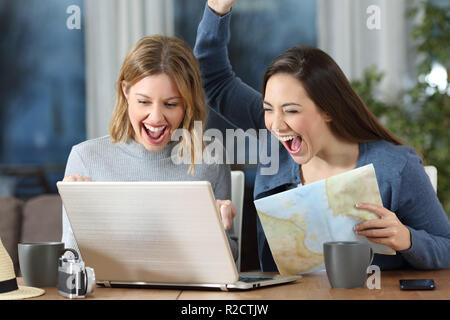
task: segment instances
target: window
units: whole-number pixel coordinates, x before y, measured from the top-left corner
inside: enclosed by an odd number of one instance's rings
[[[233,7],[231,26],[231,40],[228,48],[231,62],[234,70],[243,81],[260,91],[261,81],[264,71],[275,57],[290,47],[301,44],[317,46],[316,15],[316,0],[280,0],[276,1],[270,0],[248,0],[246,1],[238,1]],[[204,10],[205,0],[194,1],[175,0],[175,35],[182,38],[194,47],[197,28]]]
[[[70,14],[65,11],[71,5],[76,5],[82,8],[83,0],[42,0],[38,1],[17,0],[0,2],[0,90],[2,101],[0,108],[0,195],[30,196],[44,192],[56,192],[55,182],[63,177],[66,161],[72,145],[85,140],[85,82],[84,37],[83,29],[68,29],[66,22]]]

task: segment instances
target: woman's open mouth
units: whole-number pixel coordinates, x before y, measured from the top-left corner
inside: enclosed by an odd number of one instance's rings
[[[166,126],[153,126],[146,124],[144,124],[144,129],[146,133],[147,139],[151,144],[160,144],[165,138],[169,131]]]
[[[291,136],[278,136],[278,138],[285,146],[288,151],[292,154],[296,154],[300,152],[302,148],[302,138],[299,136],[289,135]]]

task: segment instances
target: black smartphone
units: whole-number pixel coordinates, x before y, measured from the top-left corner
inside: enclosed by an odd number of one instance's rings
[[[401,290],[430,290],[435,289],[435,284],[433,279],[401,279],[403,280],[399,280]]]

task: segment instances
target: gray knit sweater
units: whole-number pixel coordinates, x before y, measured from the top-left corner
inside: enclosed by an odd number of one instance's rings
[[[150,152],[142,145],[130,138],[127,142],[115,144],[108,135],[99,138],[86,141],[74,146],[69,156],[65,172],[65,176],[77,174],[90,177],[93,181],[210,181],[216,199],[226,200],[231,198],[231,186],[230,167],[225,164],[195,164],[194,175],[188,174],[189,164],[174,164],[171,158],[171,151],[178,142],[169,142],[160,152]],[[66,248],[73,248],[79,252],[77,244],[64,208],[63,209],[62,225],[63,229],[62,241]],[[234,259],[237,260],[237,240],[230,238],[230,232],[226,232]]]

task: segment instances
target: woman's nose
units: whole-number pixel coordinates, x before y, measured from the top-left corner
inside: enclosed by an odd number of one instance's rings
[[[157,124],[165,122],[165,118],[164,114],[163,109],[160,105],[156,104],[151,109],[148,115],[147,120],[149,120],[151,123],[156,125]]]
[[[287,127],[283,117],[279,115],[276,115],[272,123],[271,130],[275,132],[277,132],[284,131]]]

